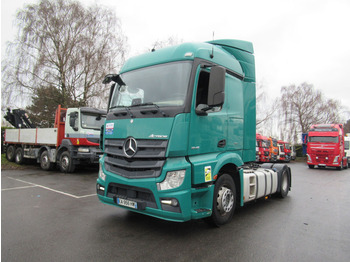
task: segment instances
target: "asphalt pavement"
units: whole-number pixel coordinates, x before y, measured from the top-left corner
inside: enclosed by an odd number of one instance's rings
[[[219,228],[213,228],[201,220],[195,220],[184,223],[174,223],[130,212],[123,209],[103,204],[98,200],[95,191],[95,184],[98,170],[84,170],[71,174],[65,174],[57,172],[48,172],[35,168],[23,170],[2,170],[1,177],[1,261],[228,261],[350,261],[350,169],[339,171],[332,169],[309,169],[305,163],[291,163],[292,175],[292,190],[285,199],[274,197],[264,200],[259,200],[236,210],[233,220],[228,224]]]

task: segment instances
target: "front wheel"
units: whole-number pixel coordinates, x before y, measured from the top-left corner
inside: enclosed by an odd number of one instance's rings
[[[215,184],[212,211],[212,215],[210,218],[210,222],[217,226],[225,224],[231,220],[236,206],[236,190],[234,181],[231,176],[227,174],[222,174],[219,178]]]
[[[60,168],[61,172],[68,173],[74,172],[75,168],[75,164],[74,166],[70,153],[67,151],[66,151],[62,153],[60,157]]]
[[[308,165],[308,166],[310,169],[314,169],[314,165]]]

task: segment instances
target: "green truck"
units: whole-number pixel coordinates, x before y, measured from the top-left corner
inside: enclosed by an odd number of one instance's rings
[[[291,171],[287,165],[265,163],[261,168],[255,165],[256,120],[255,66],[252,43],[238,40],[217,40],[204,43],[187,43],[154,51],[129,59],[124,65],[119,74],[110,74],[105,77],[103,84],[111,83],[107,117],[101,132],[100,146],[104,153],[100,160],[100,167],[96,187],[98,197],[101,202],[170,221],[180,222],[204,218],[218,226],[226,223],[232,219],[235,208],[255,199],[276,194],[285,197],[291,189]]]

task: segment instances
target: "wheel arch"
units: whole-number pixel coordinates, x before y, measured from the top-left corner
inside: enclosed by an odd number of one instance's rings
[[[49,158],[51,161],[52,162],[56,162],[51,160],[56,160],[52,158],[54,157],[53,156],[51,151],[51,147],[49,146],[42,146],[38,151],[36,156],[38,164],[39,163],[42,161],[40,159],[41,155],[44,151],[48,151]]]
[[[236,192],[236,197],[237,197],[236,201],[242,205],[242,196],[241,194],[242,190],[242,186],[241,181],[242,179],[240,175],[240,170],[235,164],[231,163],[228,163],[221,167],[221,168],[217,174],[218,174],[217,180],[221,175],[226,174],[230,175],[233,179],[235,184]]]
[[[63,139],[61,144],[59,148],[58,149],[56,159],[57,157],[57,161],[59,161],[62,153],[66,151],[71,151],[70,149],[73,145],[71,141],[68,139]]]
[[[218,160],[214,170],[213,174],[217,174],[218,178],[217,176],[216,182],[221,175],[225,174],[229,174],[233,179],[235,184],[236,192],[237,199],[236,200],[242,207],[242,194],[243,190],[242,189],[242,185],[241,181],[244,173],[240,172],[240,167],[244,164],[240,156],[236,153],[229,152],[218,155]]]

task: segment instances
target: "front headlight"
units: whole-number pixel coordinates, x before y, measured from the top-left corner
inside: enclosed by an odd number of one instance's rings
[[[309,154],[306,154],[307,158],[307,161],[310,162],[311,162],[311,158]]]
[[[181,186],[184,180],[185,176],[186,170],[180,170],[176,171],[173,171],[167,172],[166,177],[163,182],[159,183],[157,183],[158,190],[164,190],[173,189]]]
[[[339,157],[339,155],[335,157],[333,163],[338,163],[340,155]]]
[[[101,180],[105,181],[106,176],[103,171],[102,168],[101,162],[99,165],[99,176],[101,179]]]
[[[89,153],[90,151],[90,149],[85,147],[79,147],[78,150],[78,152],[83,153]]]

